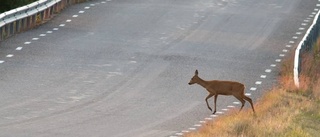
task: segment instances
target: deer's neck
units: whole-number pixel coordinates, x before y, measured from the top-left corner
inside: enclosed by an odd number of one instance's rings
[[[208,83],[208,82],[200,78],[199,77],[199,81],[196,83],[198,84],[205,88],[207,87]]]

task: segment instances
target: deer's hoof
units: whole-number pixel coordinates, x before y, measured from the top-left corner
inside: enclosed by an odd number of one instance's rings
[[[217,112],[215,111],[212,113],[215,114]]]

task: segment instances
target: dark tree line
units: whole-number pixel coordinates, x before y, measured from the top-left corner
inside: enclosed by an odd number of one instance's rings
[[[0,0],[0,13],[2,13],[6,11],[10,11],[9,10],[17,8],[28,4],[34,2],[38,0]]]

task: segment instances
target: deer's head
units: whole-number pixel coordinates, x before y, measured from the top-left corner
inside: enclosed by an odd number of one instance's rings
[[[199,79],[198,74],[198,70],[196,70],[195,73],[195,75],[193,76],[188,84],[191,85],[197,83],[197,82]]]

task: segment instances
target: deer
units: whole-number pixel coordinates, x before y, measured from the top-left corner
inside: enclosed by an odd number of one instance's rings
[[[208,108],[212,113],[212,110],[210,106],[209,107],[208,99],[214,96],[214,109],[213,114],[217,113],[216,112],[216,103],[218,95],[232,95],[242,103],[242,105],[239,111],[240,112],[244,106],[245,102],[245,100],[249,102],[251,105],[254,114],[255,112],[254,107],[252,101],[252,99],[248,97],[244,94],[245,87],[244,84],[238,82],[232,81],[228,81],[212,80],[208,81],[201,79],[198,75],[198,70],[196,70],[195,73],[195,75],[193,76],[188,84],[190,85],[197,84],[201,86],[206,89],[209,93],[209,94],[205,99]]]

